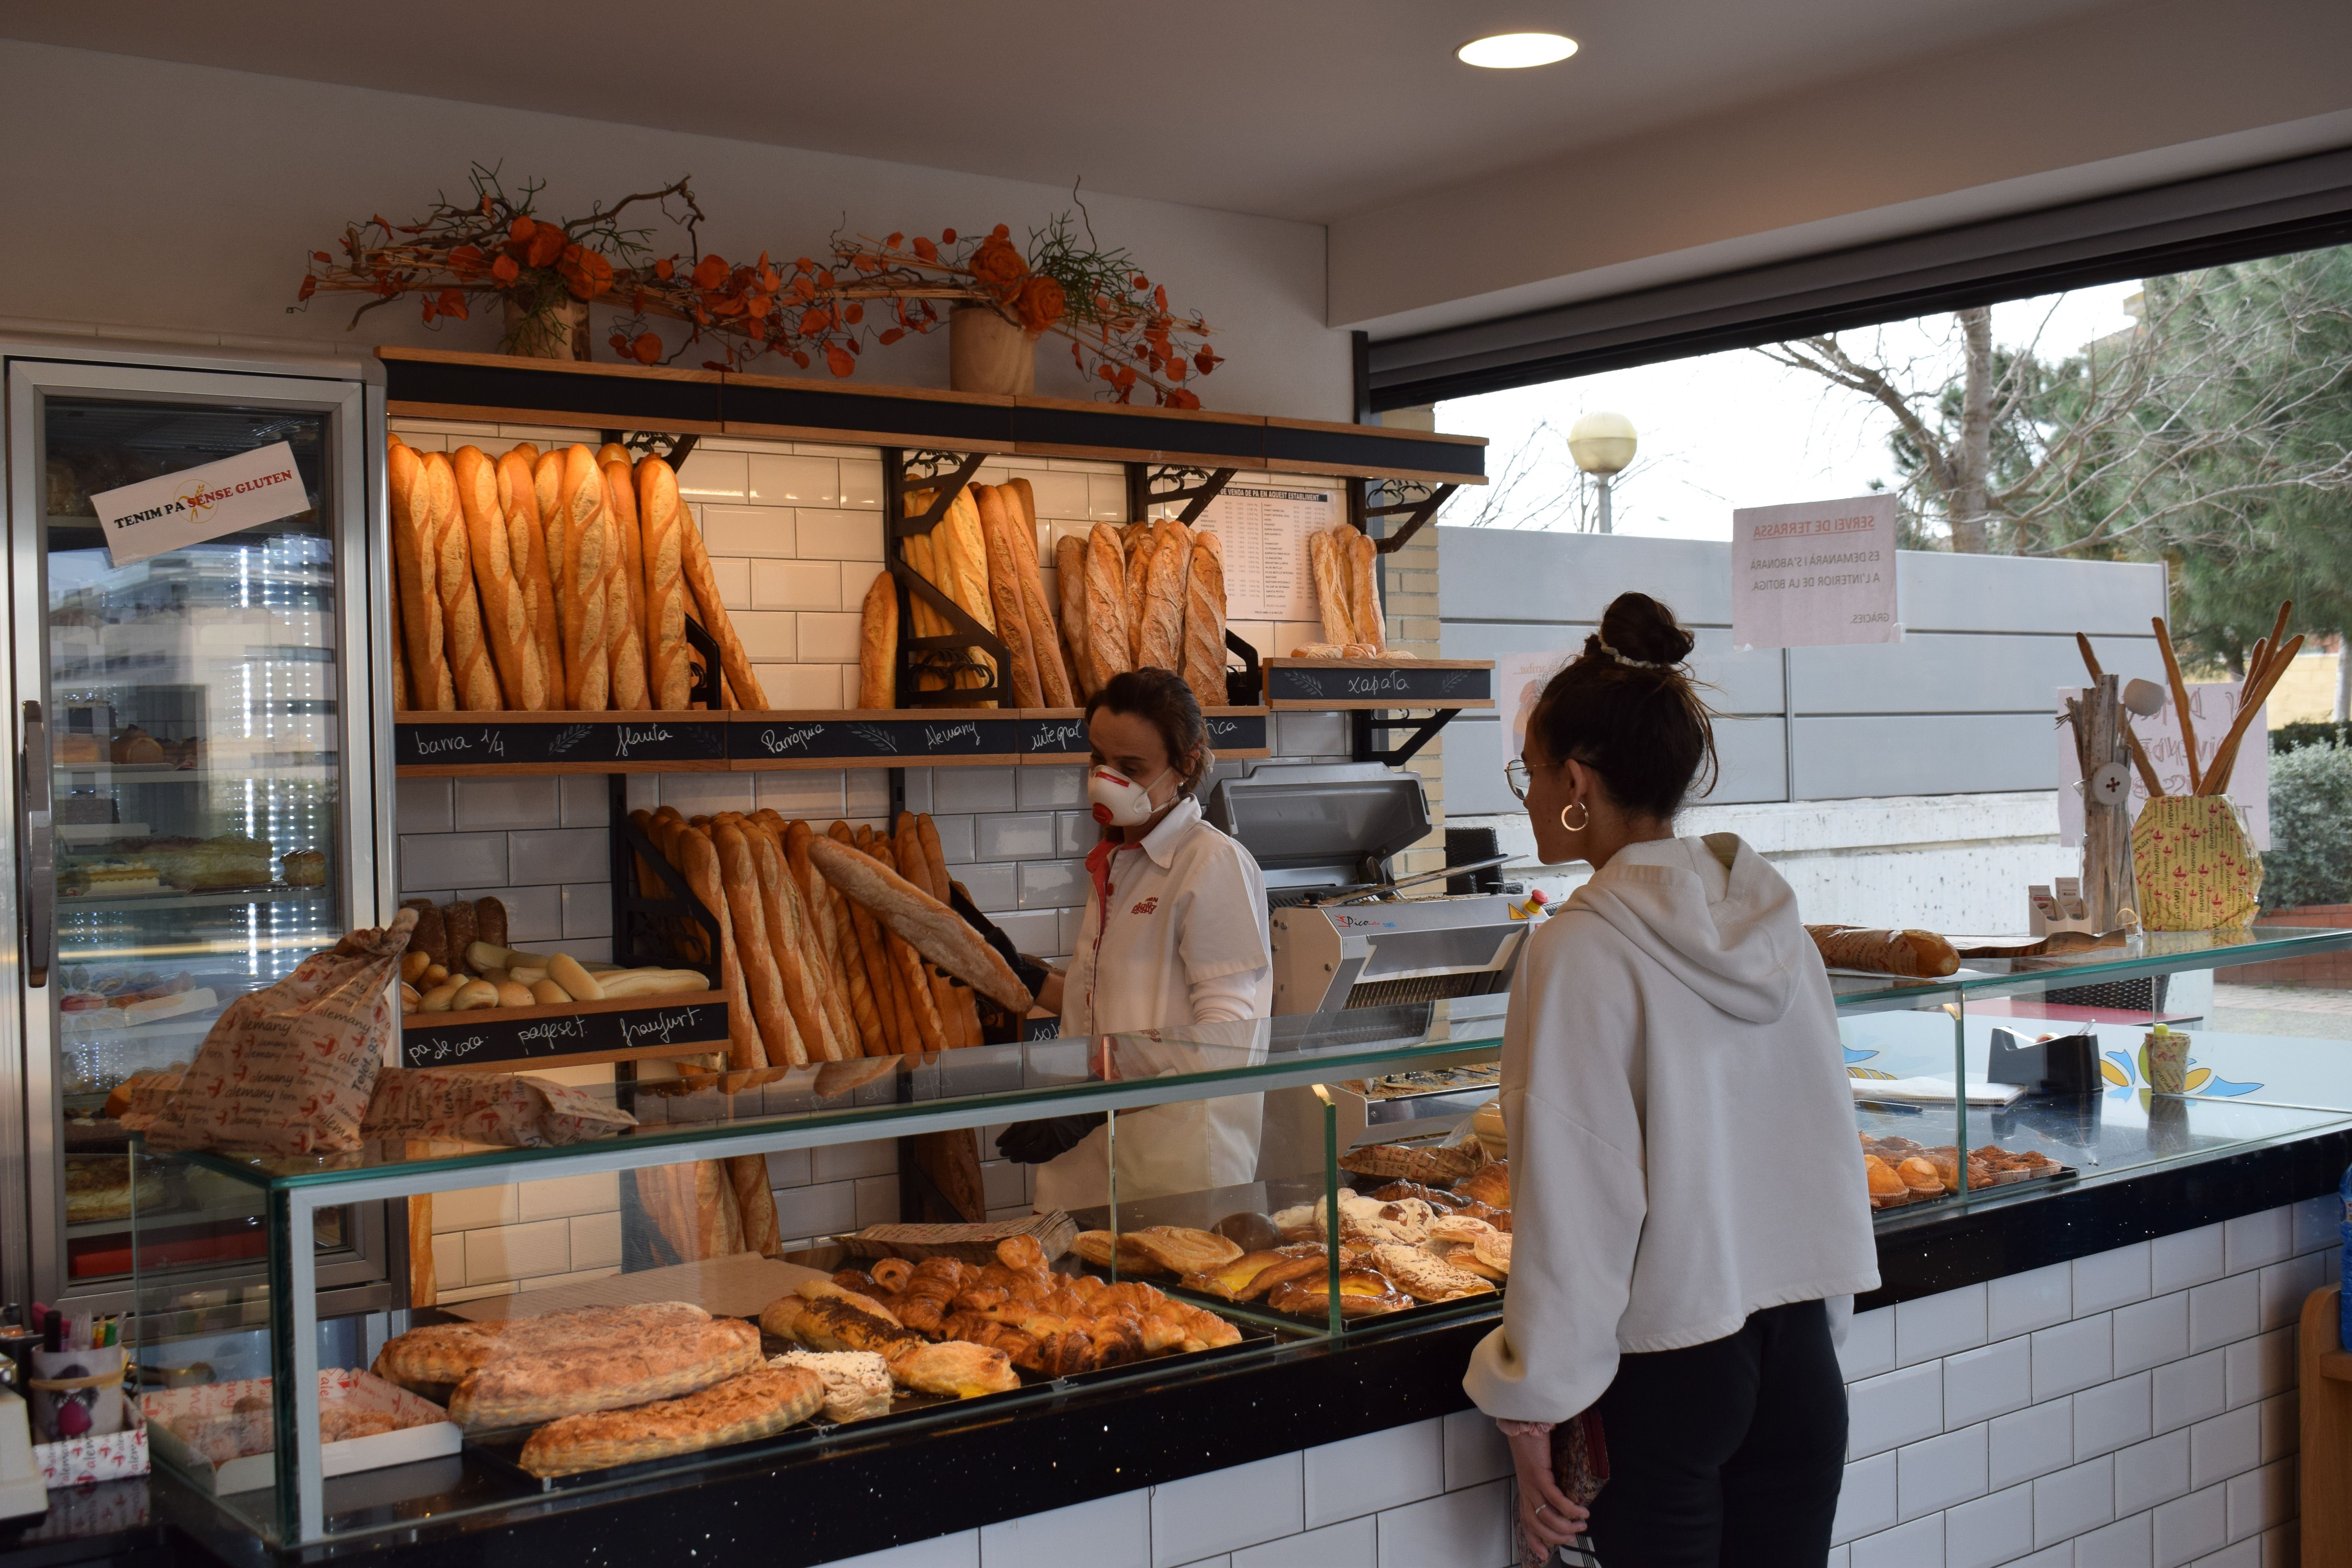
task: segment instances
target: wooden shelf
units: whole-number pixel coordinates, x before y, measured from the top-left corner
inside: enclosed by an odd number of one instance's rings
[[[697,1055],[727,1049],[729,1007],[720,990],[697,992],[530,1007],[484,1008],[462,1012],[408,1013],[403,1016],[400,1065],[501,1071]]]
[[[1208,410],[1177,410],[1042,397],[1005,397],[805,378],[541,360],[503,355],[381,347],[392,416],[772,437],[827,442],[1450,483],[1485,484],[1485,438]]]
[[[1318,710],[1433,709],[1465,710],[1495,709],[1494,660],[1341,658],[1268,658],[1262,663],[1269,708],[1277,710]]]

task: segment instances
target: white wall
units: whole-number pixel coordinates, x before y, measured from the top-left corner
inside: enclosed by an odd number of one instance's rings
[[[346,334],[352,296],[288,315],[308,251],[332,248],[346,222],[376,214],[413,222],[438,191],[464,195],[469,161],[503,164],[509,190],[533,175],[547,181],[541,211],[560,216],[690,174],[705,212],[704,247],[730,258],[823,256],[828,235],[844,221],[869,235],[1010,225],[1017,235],[1069,205],[1068,193],[1037,184],[574,119],[20,43],[0,42],[0,316],[46,322],[92,324],[345,347],[393,342],[490,351],[499,329],[481,320],[428,331],[412,301],[385,306]],[[1127,247],[1178,306],[1204,312],[1228,361],[1199,386],[1209,407],[1337,420],[1349,416],[1347,335],[1324,327],[1324,231],[1318,226],[1108,195],[1087,198],[1097,231],[1106,244]],[[945,385],[945,332],[870,352],[860,382]],[[566,49],[712,48],[710,40],[574,36],[555,24],[544,53],[515,68],[559,71]],[[1041,344],[1039,391],[1054,395],[1092,395],[1052,338]],[[725,71],[772,68],[712,56],[711,91],[725,91]],[[887,62],[869,57],[878,89],[887,84]]]

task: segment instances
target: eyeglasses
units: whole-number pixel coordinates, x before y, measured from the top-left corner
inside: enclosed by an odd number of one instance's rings
[[[1530,781],[1529,770],[1523,760],[1515,759],[1507,763],[1504,770],[1507,786],[1516,798],[1522,803],[1526,801]]]

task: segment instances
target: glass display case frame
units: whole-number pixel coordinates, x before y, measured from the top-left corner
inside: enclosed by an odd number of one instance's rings
[[[1500,1014],[1460,1019],[1422,1009],[1420,1037],[1406,1043],[1360,1013],[1185,1030],[1177,1043],[1199,1049],[1200,1069],[1130,1080],[1116,1070],[1123,1048],[1165,1049],[1177,1032],[976,1047],[895,1062],[893,1072],[818,1105],[812,1086],[818,1068],[730,1100],[713,1090],[667,1102],[667,1114],[614,1140],[560,1147],[492,1150],[408,1163],[366,1155],[290,1162],[209,1153],[178,1155],[242,1184],[264,1215],[270,1238],[271,1286],[267,1311],[276,1430],[297,1434],[274,1450],[275,1482],[268,1493],[247,1493],[246,1523],[286,1544],[310,1544],[413,1523],[411,1518],[330,1516],[320,1458],[321,1340],[315,1258],[286,1238],[306,1235],[321,1209],[527,1180],[593,1174],[992,1125],[1027,1117],[1108,1112],[1262,1090],[1305,1089],[1417,1068],[1492,1062],[1501,1056]],[[2138,937],[2124,949],[1996,973],[1977,967],[1934,982],[1837,976],[1841,1027],[1878,1018],[1949,1011],[1951,1029],[1927,1020],[1961,1075],[1970,1061],[1965,1004],[2102,984],[2352,949],[2352,932],[2284,928],[2231,940],[2201,935]],[[2352,1121],[2352,1091],[2322,1105],[2249,1100],[2244,1108],[2280,1112],[2281,1127],[2250,1127],[2198,1142],[2194,1105],[2185,1109],[2187,1136],[2151,1143],[2148,1162],[2096,1173],[2110,1177]],[[1958,1194],[1904,1213],[1890,1223],[1906,1227],[1987,1205],[2026,1202],[2067,1189],[2045,1181]],[[1328,1323],[1303,1322],[1256,1353],[1277,1354],[1300,1342],[1333,1342],[1381,1331],[1381,1319],[1342,1323],[1335,1309]],[[1334,1205],[1343,1184],[1337,1119],[1323,1095],[1321,1201]],[[1181,1363],[1145,1362],[1094,1375],[1155,1380],[1183,1376]],[[1458,1317],[1496,1311],[1499,1296],[1435,1306]],[[719,1448],[664,1462],[679,1472],[730,1458]],[[1971,1116],[1957,1085],[1949,1113],[1966,1149]],[[1278,1025],[1302,1031],[1319,1023],[1327,1035],[1294,1034],[1287,1048],[1271,1033]],[[754,1457],[787,1441],[790,1435],[748,1446]],[[1002,1397],[1051,1397],[1058,1384]],[[642,1465],[614,1484],[646,1485]],[[904,1426],[905,1441],[920,1436],[920,1422]]]

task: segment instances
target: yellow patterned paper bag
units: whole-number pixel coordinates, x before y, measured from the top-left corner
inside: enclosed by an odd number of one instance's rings
[[[2177,931],[2244,930],[2256,914],[2263,868],[2237,806],[2224,796],[2167,795],[2144,802],[2130,835],[2142,929]]]

